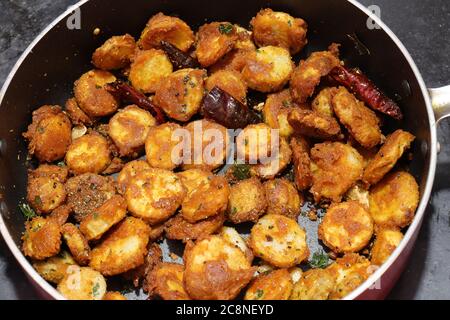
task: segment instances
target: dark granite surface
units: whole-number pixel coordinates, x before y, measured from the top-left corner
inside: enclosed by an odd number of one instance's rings
[[[450,299],[450,169],[450,126],[447,120],[438,130],[438,137],[442,147],[438,159],[438,166],[433,193],[421,233],[409,264],[390,296],[391,299]],[[415,60],[428,86],[435,87],[450,84],[450,2],[446,0],[361,0],[366,5],[377,4],[381,9],[381,18],[397,35],[403,42]],[[71,0],[0,0],[0,87],[13,65],[20,55],[39,32],[70,5],[77,1]],[[4,243],[0,238],[0,299],[38,299],[37,295]]]

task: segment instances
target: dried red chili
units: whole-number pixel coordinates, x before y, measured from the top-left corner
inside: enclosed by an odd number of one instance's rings
[[[333,80],[344,86],[351,91],[361,100],[373,109],[390,116],[400,121],[403,117],[401,109],[395,102],[384,94],[373,82],[360,72],[342,66],[338,66],[333,68],[329,75]]]

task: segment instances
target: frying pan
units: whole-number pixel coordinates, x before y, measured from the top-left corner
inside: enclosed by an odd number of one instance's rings
[[[279,0],[275,1],[241,0],[214,1],[208,0],[137,0],[133,1],[113,0],[83,0],[61,15],[36,38],[17,62],[6,81],[0,94],[0,230],[8,246],[32,282],[45,298],[62,299],[61,295],[38,274],[20,251],[21,237],[25,220],[16,207],[26,194],[26,145],[21,136],[31,119],[31,112],[43,104],[63,104],[72,94],[73,82],[83,73],[91,68],[90,54],[108,38],[113,35],[128,33],[138,37],[150,16],[160,11],[170,15],[178,15],[194,29],[208,21],[231,21],[247,26],[252,16],[262,8],[268,7],[301,17],[309,23],[309,43],[300,57],[304,57],[313,51],[325,49],[332,42],[342,43],[342,57],[348,65],[359,67],[390,96],[396,98],[406,117],[399,123],[388,121],[384,125],[388,128],[400,127],[413,133],[417,138],[412,151],[414,156],[408,167],[419,183],[421,199],[413,222],[408,229],[401,243],[389,259],[362,285],[344,299],[382,299],[388,294],[404,268],[419,232],[434,180],[437,153],[436,126],[438,121],[450,115],[450,86],[428,91],[420,74],[410,55],[396,36],[375,16],[356,1],[302,0]],[[74,9],[79,9],[80,29],[73,22]],[[368,28],[368,18],[371,25],[376,22],[379,28]],[[99,35],[92,34],[95,28],[102,30]]]

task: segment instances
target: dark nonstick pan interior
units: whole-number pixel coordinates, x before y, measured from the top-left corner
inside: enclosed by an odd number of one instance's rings
[[[24,60],[6,90],[0,109],[0,209],[8,229],[16,244],[20,246],[20,238],[23,231],[24,218],[18,209],[18,203],[23,201],[26,191],[26,145],[21,136],[31,120],[31,112],[43,104],[64,104],[65,100],[72,96],[73,83],[81,74],[92,68],[90,58],[93,51],[112,35],[129,33],[138,38],[149,17],[160,11],[166,14],[179,16],[195,30],[207,21],[229,21],[248,27],[250,19],[262,8],[267,7],[301,17],[309,23],[308,37],[309,43],[302,53],[302,57],[314,51],[326,49],[331,42],[342,43],[342,56],[349,65],[359,67],[390,96],[395,98],[403,109],[406,118],[399,124],[395,122],[395,128],[402,127],[417,136],[413,151],[414,157],[410,164],[410,170],[420,183],[422,191],[425,187],[429,157],[426,146],[430,144],[430,129],[426,105],[414,73],[401,51],[382,29],[367,29],[367,16],[351,3],[347,1],[313,0],[281,0],[277,1],[241,0],[214,1],[208,0],[136,0],[132,1],[114,0],[105,1],[91,0],[81,6],[81,30],[69,30],[66,26],[66,18],[62,20],[42,38]],[[303,217],[300,223],[308,229],[309,239],[315,239],[316,224]],[[96,36],[92,31],[98,27],[102,32]],[[385,125],[385,133],[392,124],[388,120]],[[311,243],[313,253],[317,244]]]

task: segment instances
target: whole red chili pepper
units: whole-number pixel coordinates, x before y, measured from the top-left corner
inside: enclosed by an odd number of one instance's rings
[[[344,86],[351,91],[361,100],[373,109],[390,116],[400,121],[403,117],[401,109],[395,102],[384,94],[373,82],[360,72],[352,70],[342,66],[338,66],[333,68],[329,75],[333,80]]]
[[[258,123],[262,121],[255,112],[246,105],[241,102],[219,87],[215,86],[204,98],[202,102],[202,112],[205,118],[211,119],[229,129],[234,129],[243,128],[249,124]]]
[[[162,110],[149,100],[148,97],[131,86],[119,80],[117,81],[106,85],[106,90],[112,94],[115,98],[125,103],[131,103],[137,105],[143,109],[148,110],[155,118],[159,125],[160,124],[165,122],[165,116]]]
[[[200,66],[197,60],[192,57],[188,54],[180,50],[175,46],[168,42],[162,41],[161,42],[161,47],[165,52],[171,61],[175,69],[192,68],[199,68]]]

